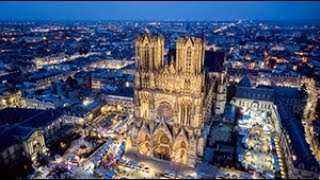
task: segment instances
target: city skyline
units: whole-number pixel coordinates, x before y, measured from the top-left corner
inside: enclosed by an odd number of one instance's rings
[[[163,20],[167,21],[174,20],[205,21],[236,20],[313,20],[315,21],[320,19],[320,12],[316,10],[320,9],[320,2],[277,2],[273,1],[267,2],[250,2],[246,1],[240,2],[193,2],[195,1],[181,2],[176,1],[168,2],[116,2],[112,1],[108,2],[78,2],[1,2],[0,5],[2,11],[0,12],[1,20],[72,20],[76,21],[83,20],[150,20]]]
[[[0,175],[12,179],[211,179],[320,179],[320,20],[319,3],[300,2],[117,2],[20,2],[0,2],[0,111]]]

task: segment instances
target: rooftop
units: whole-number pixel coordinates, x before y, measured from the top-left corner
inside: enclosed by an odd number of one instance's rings
[[[289,111],[286,106],[285,103],[280,100],[276,101],[278,109],[278,110],[281,120],[282,127],[284,128],[287,133],[288,133],[291,144],[290,143],[290,148],[293,152],[293,154],[296,158],[297,159],[292,162],[296,165],[300,165],[298,164],[303,163],[305,169],[313,171],[313,167],[317,167],[317,172],[320,172],[319,165],[312,152],[310,149],[310,145],[306,142],[304,135],[305,134],[303,125],[302,125],[301,121],[298,120],[293,117],[289,112]]]
[[[0,111],[0,149],[4,149],[14,144],[19,143],[29,137],[35,130],[40,129],[45,127],[56,120],[62,115],[62,111],[50,109],[50,110],[25,109],[25,108],[6,108]]]
[[[252,87],[250,79],[249,80],[248,76],[244,76],[240,81],[238,85],[238,86],[243,87]]]

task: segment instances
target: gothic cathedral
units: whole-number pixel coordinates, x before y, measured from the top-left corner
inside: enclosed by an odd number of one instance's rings
[[[188,36],[178,38],[176,45],[176,55],[168,60],[164,59],[165,48],[164,45],[164,37],[161,35],[152,35],[146,33],[137,37],[135,41],[136,55],[135,83],[134,102],[134,110],[135,124],[130,134],[132,147],[135,152],[165,160],[172,161],[192,166],[203,156],[205,141],[204,129],[205,119],[205,104],[204,106],[205,88],[204,57],[205,53],[205,39]]]

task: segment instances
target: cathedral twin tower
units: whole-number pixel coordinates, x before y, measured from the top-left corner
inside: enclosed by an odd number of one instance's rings
[[[134,102],[135,108],[134,110],[135,124],[131,132],[131,140],[133,150],[141,154],[189,165],[193,166],[203,155],[205,140],[204,131],[203,133],[205,110],[204,104],[205,88],[204,57],[205,53],[205,42],[203,38],[190,37],[190,36],[178,38],[176,48],[176,54],[165,61],[165,57],[164,36],[158,35],[142,34],[135,39],[136,57],[135,82]]]

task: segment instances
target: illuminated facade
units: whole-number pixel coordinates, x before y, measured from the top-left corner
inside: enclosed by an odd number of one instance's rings
[[[134,61],[123,60],[119,60],[113,59],[111,60],[104,60],[96,62],[94,62],[89,66],[91,67],[96,68],[100,68],[117,69],[121,69],[129,65],[134,63]]]
[[[205,144],[205,132],[203,131],[205,124],[205,116],[206,108],[204,103],[204,99],[206,91],[205,84],[204,59],[205,53],[205,42],[203,38],[190,37],[190,36],[178,38],[177,43],[176,58],[171,57],[169,61],[165,61],[164,56],[164,38],[160,35],[154,35],[144,34],[137,37],[135,42],[136,50],[136,61],[134,103],[135,125],[131,132],[132,149],[141,154],[189,165],[194,166],[197,161],[202,157]]]
[[[302,123],[293,114],[300,112],[304,107],[306,103],[306,98],[301,91],[296,88],[283,87],[277,86],[267,86],[263,85],[253,86],[248,76],[244,76],[238,84],[236,95],[232,101],[235,106],[249,108],[265,110],[271,112],[271,119],[275,128],[274,134],[279,137],[283,155],[283,159],[286,166],[286,173],[289,178],[308,178],[318,178],[320,170],[319,165],[312,152],[309,145],[304,137],[305,132]]]
[[[42,132],[41,131],[37,131],[22,129],[19,130],[24,132],[28,131],[25,137],[21,137],[24,139],[20,141],[22,142],[14,143],[13,143],[1,149],[0,154],[0,165],[7,166],[13,166],[17,165],[20,161],[20,159],[30,158],[34,162],[39,156],[40,155],[45,153],[47,149],[46,145],[45,144],[45,140]],[[9,132],[10,131],[11,133],[11,129],[7,131]],[[12,137],[8,135],[10,139]],[[18,129],[17,127],[15,130]],[[13,137],[12,140],[14,141]]]
[[[0,155],[0,167],[12,168],[27,160],[37,161],[41,156],[47,154],[48,149],[47,146],[49,147],[55,142],[56,138],[60,136],[64,136],[64,134],[58,135],[58,133],[65,124],[65,118],[62,111],[50,109],[50,110],[27,109],[21,108],[6,108],[0,111],[0,138],[1,142]],[[65,128],[63,132],[68,132]]]
[[[7,107],[12,107],[21,106],[21,96],[22,94],[20,90],[19,90],[15,92],[5,92],[0,95],[0,109]]]
[[[272,85],[289,87],[293,87],[297,88],[301,86],[302,82],[304,81],[304,77],[300,76],[292,76],[272,73],[272,71],[267,70],[266,69],[264,73],[263,70],[257,71],[258,70],[250,71],[243,69],[228,69],[228,78],[230,83],[238,83],[244,76],[248,76],[253,85],[257,84],[262,85]]]
[[[106,95],[105,97],[107,104],[110,107],[114,107],[110,109],[116,109],[114,110],[119,111],[132,112],[133,106],[133,98],[131,97],[120,96],[110,95]]]

